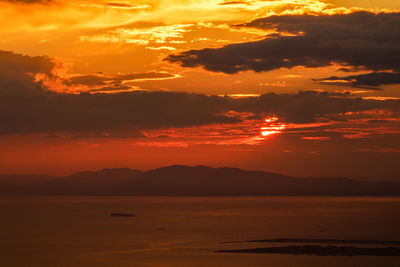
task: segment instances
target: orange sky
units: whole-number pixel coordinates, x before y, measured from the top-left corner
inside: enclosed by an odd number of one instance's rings
[[[88,0],[4,1],[0,2],[0,78],[4,77],[0,87],[5,107],[0,118],[3,126],[0,132],[0,173],[31,173],[64,174],[80,170],[119,167],[146,169],[173,164],[228,166],[264,170],[302,176],[347,176],[370,179],[400,179],[395,168],[400,157],[400,96],[399,65],[394,60],[399,48],[399,22],[397,18],[400,2],[393,0],[380,1],[342,0],[211,1],[171,0],[116,1]],[[363,24],[354,33],[348,29],[367,17],[357,16],[354,24],[345,20],[358,12],[369,14],[391,14],[387,24],[378,19],[371,29]],[[303,49],[307,54],[300,58],[293,51],[301,48],[294,42],[271,53],[273,42],[300,41],[304,38],[318,44],[322,52]],[[319,22],[329,31],[321,33],[305,20],[307,16],[327,18]],[[30,90],[39,86],[46,96],[37,100]],[[301,23],[290,24],[291,19],[305,19]]]

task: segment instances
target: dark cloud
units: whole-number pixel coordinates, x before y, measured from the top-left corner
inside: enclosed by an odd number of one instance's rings
[[[135,4],[123,3],[116,2],[112,2],[110,3],[106,3],[105,6],[117,8],[128,9],[133,9],[149,7],[146,5]]]
[[[63,80],[63,84],[70,87],[74,87],[77,91],[84,92],[112,92],[121,91],[144,90],[136,86],[132,86],[131,82],[147,81],[152,80],[156,80],[171,79],[179,76],[169,73],[163,72],[146,72],[144,73],[132,73],[109,75],[111,74],[102,73],[83,75],[72,76],[72,77]]]
[[[230,111],[254,113],[256,117],[261,119],[268,115],[276,115],[288,122],[300,123],[307,122],[313,122],[323,117],[327,117],[331,114],[378,109],[398,111],[400,106],[400,101],[396,100],[377,101],[354,98],[347,94],[333,94],[311,91],[294,94],[266,94],[259,97],[239,98],[213,96],[180,92],[128,92],[113,94],[98,93],[94,94],[85,93],[73,94],[58,93],[47,90],[41,82],[33,79],[32,74],[43,74],[51,78],[54,65],[51,59],[46,57],[32,57],[2,52],[1,57],[8,60],[0,60],[0,75],[6,80],[0,79],[0,134],[49,133],[74,133],[78,136],[100,137],[105,133],[109,136],[123,136],[128,130],[136,136],[140,136],[140,130],[169,127],[180,127],[204,125],[215,123],[232,123],[239,122],[242,118],[224,114]]]
[[[27,98],[15,97],[1,98],[0,119],[1,125],[0,134],[15,133],[56,132],[119,132],[125,130],[145,129],[150,128],[191,126],[215,123],[236,122],[237,119],[220,115],[226,108],[222,98],[182,93],[154,92],[137,92],[113,94],[81,94],[77,95],[54,93],[47,93]]]
[[[219,3],[219,5],[244,5],[242,4],[247,5],[251,4],[245,1],[228,1],[226,2]]]
[[[55,67],[55,63],[50,58],[43,56],[32,57],[16,54],[6,51],[0,51],[0,94],[5,95],[10,95],[23,94],[22,97],[43,91],[42,90],[41,83],[35,81],[35,75],[42,74],[49,77],[53,77],[52,71]]]
[[[40,81],[35,80],[35,75],[42,74],[50,78],[55,78],[52,72],[55,65],[49,57],[32,57],[0,51],[0,134],[14,133],[65,132],[119,132],[123,130],[176,126],[202,125],[217,122],[234,122],[238,119],[217,115],[225,110],[222,98],[191,94],[159,92],[149,93],[142,92],[114,94],[66,94],[49,91]],[[119,75],[120,80],[138,78],[137,74]],[[154,72],[138,76],[146,78],[160,76]],[[84,82],[89,83],[94,81],[86,78]]]
[[[340,68],[336,71],[348,72],[352,72],[352,69],[348,68]]]
[[[147,137],[139,130],[135,130],[137,131],[124,131],[120,132],[104,133],[105,132],[97,133],[98,132],[92,133],[80,133],[72,136],[72,138],[80,139],[91,138],[140,138]]]
[[[277,115],[286,122],[299,123],[310,123],[322,118],[333,118],[338,114],[355,111],[363,111],[376,109],[380,109],[396,111],[400,111],[400,101],[396,100],[378,101],[351,97],[349,93],[334,93],[311,91],[301,91],[295,94],[274,94],[276,93],[265,94],[255,98],[240,99],[235,102],[233,110],[247,112],[252,112],[259,115],[260,117],[268,115]]]
[[[105,4],[108,6],[117,7],[128,8],[133,7],[135,6],[125,3],[119,3],[113,2],[115,3],[109,3]]]
[[[91,86],[98,85],[103,86],[111,84],[115,84],[122,85],[123,82],[130,81],[150,80],[159,79],[166,79],[173,78],[176,76],[173,74],[162,72],[146,72],[144,73],[133,73],[110,75],[105,73],[101,73],[84,75],[79,75],[71,77],[63,81],[64,84],[69,86],[72,85],[86,85]]]
[[[316,81],[320,81],[321,83],[328,84],[340,85],[356,87],[360,88],[373,89],[380,89],[379,86],[383,85],[396,84],[400,84],[400,73],[396,72],[375,72],[371,73],[358,75],[353,75],[342,77],[334,76],[326,78],[320,79],[313,79]]]
[[[27,72],[28,73],[42,73],[46,74],[50,76],[52,75],[52,71],[55,67],[55,63],[48,57],[44,56],[40,56],[32,57],[25,55],[15,54],[9,51],[0,51],[0,73],[14,76],[17,75],[25,76]]]
[[[291,68],[296,66],[315,67],[329,66],[334,62],[345,66],[368,69],[377,71],[388,70],[400,70],[400,13],[387,13],[356,12],[348,14],[326,15],[315,16],[311,15],[291,15],[273,16],[256,20],[238,27],[253,27],[265,29],[276,29],[280,34],[271,35],[264,39],[259,41],[228,45],[222,48],[195,50],[191,50],[168,56],[166,60],[179,63],[185,67],[191,67],[202,66],[208,70],[217,72],[234,73],[241,71],[252,70],[257,72],[266,71],[282,68]],[[283,33],[295,34],[296,36],[284,36]]]

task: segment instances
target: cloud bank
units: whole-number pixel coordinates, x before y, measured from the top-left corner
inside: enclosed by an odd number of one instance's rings
[[[70,94],[51,91],[40,80],[34,79],[39,74],[45,75],[51,79],[54,75],[52,71],[55,65],[49,57],[35,57],[25,56],[8,52],[0,52],[0,134],[53,133],[61,132],[76,133],[90,133],[115,132],[172,127],[184,127],[205,125],[217,123],[236,123],[242,120],[239,116],[231,116],[230,111],[251,113],[253,117],[261,120],[267,115],[276,115],[286,122],[297,123],[315,122],[324,118],[328,119],[347,112],[381,109],[399,113],[400,101],[395,99],[381,101],[370,99],[355,98],[348,94],[332,94],[324,92],[306,91],[293,94],[266,94],[256,97],[237,98],[179,92],[125,92],[112,94],[102,93],[88,94],[90,93]],[[84,82],[89,83],[85,77]]]
[[[249,23],[236,26],[246,28],[256,28],[268,30],[275,30],[276,32],[259,41],[227,45],[221,48],[209,49],[191,50],[168,56],[166,61],[178,63],[185,67],[194,67],[201,66],[210,71],[228,73],[235,73],[242,71],[252,70],[256,72],[267,71],[282,68],[292,68],[298,66],[311,68],[328,66],[334,63],[376,71],[394,70],[399,72],[400,52],[400,13],[375,13],[362,11],[346,14],[324,15],[288,15],[272,16],[255,20]]]
[[[335,85],[339,85],[355,87],[362,88],[379,90],[381,85],[400,84],[400,73],[396,72],[375,72],[371,73],[346,76],[342,77],[334,76],[321,79],[313,79],[316,81],[320,81],[321,83]]]

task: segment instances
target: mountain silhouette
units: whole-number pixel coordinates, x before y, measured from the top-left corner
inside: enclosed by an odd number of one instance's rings
[[[98,171],[79,172],[66,176],[14,175],[0,175],[0,194],[7,195],[112,195],[159,196],[277,196],[281,195],[296,196],[400,196],[400,183],[392,182],[371,182],[339,177],[307,178],[299,178],[273,173],[258,171],[249,171],[236,168],[215,168],[204,166],[197,166],[193,167],[178,165],[174,165],[147,171],[134,170],[126,168],[112,169],[105,169]]]

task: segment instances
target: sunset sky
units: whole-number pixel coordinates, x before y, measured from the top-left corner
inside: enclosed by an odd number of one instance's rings
[[[0,173],[68,174],[77,171],[116,167],[150,169],[173,164],[227,166],[268,171],[298,176],[344,176],[362,179],[400,181],[399,167],[400,159],[400,0],[245,0],[241,1],[181,0],[74,0],[0,0]]]

